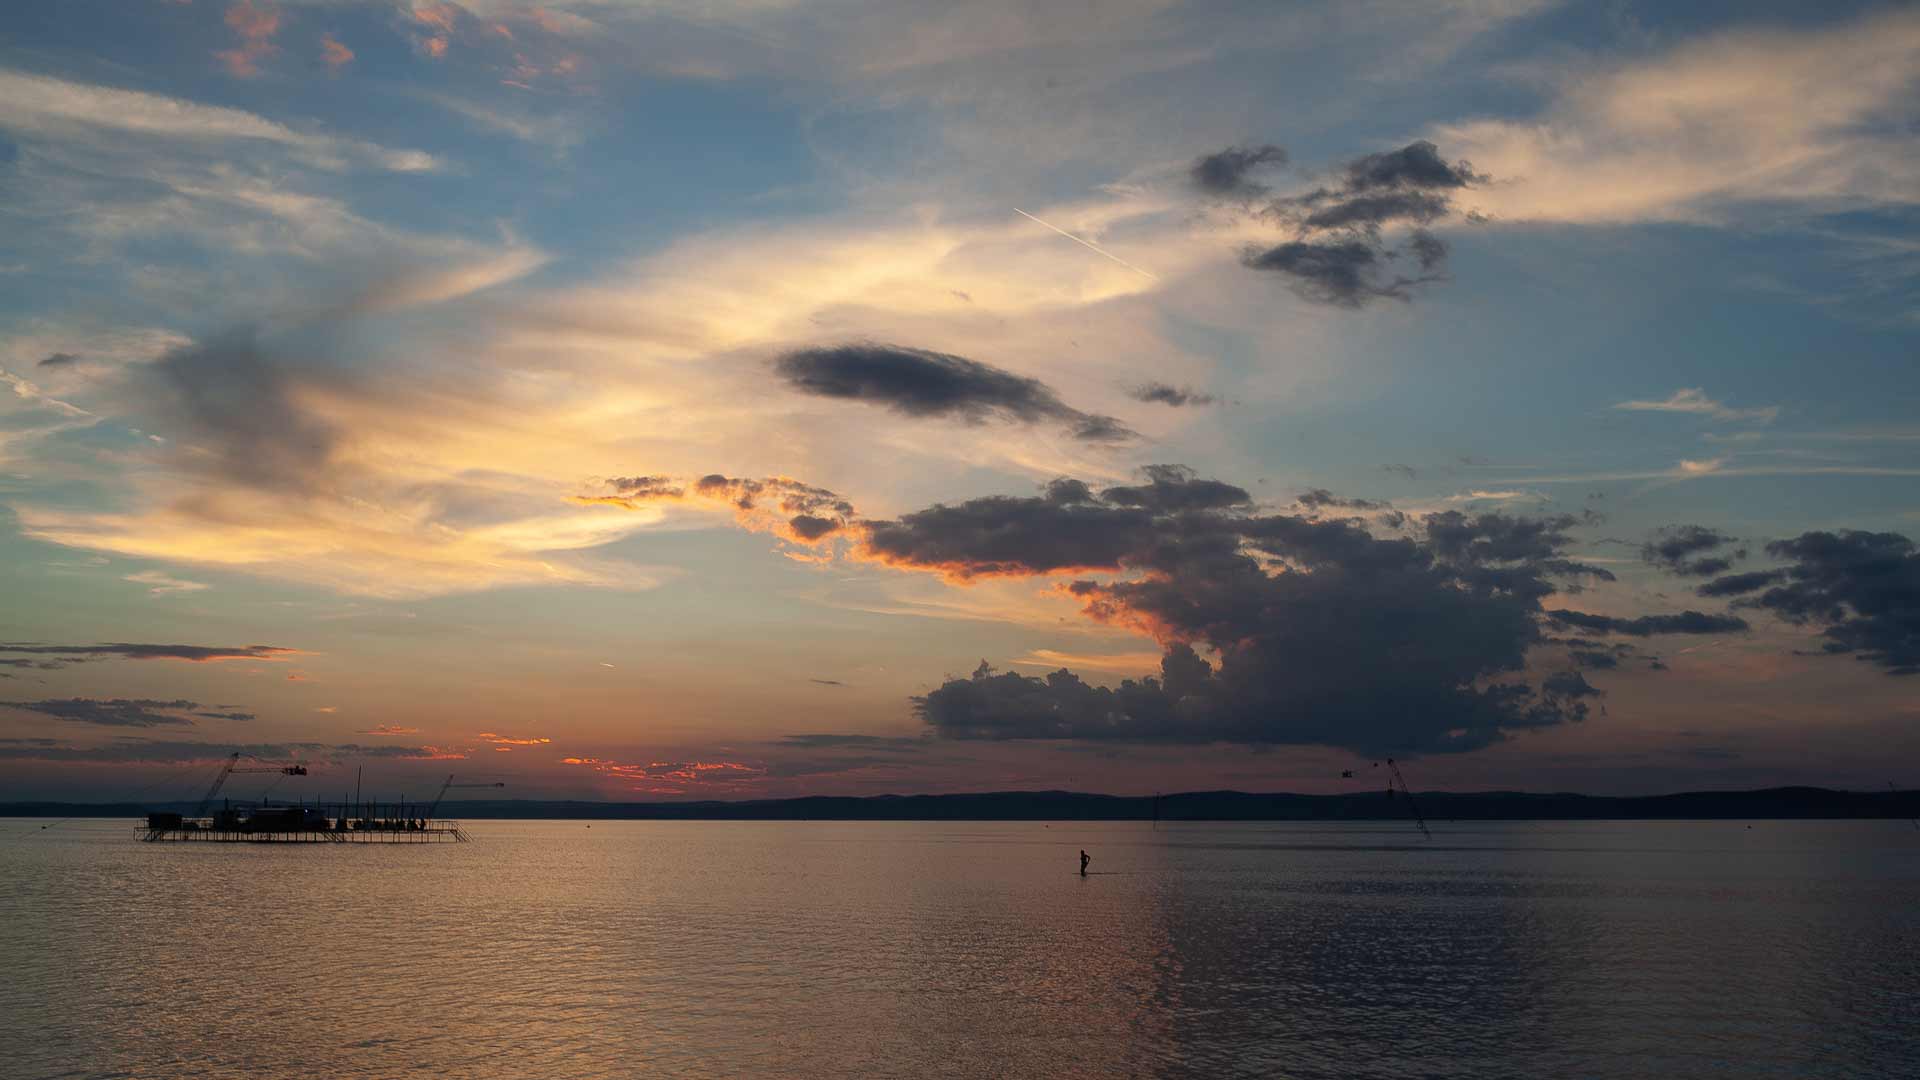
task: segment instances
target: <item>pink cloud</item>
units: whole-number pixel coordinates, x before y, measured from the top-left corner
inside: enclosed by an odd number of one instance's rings
[[[250,0],[239,0],[226,11],[224,22],[240,37],[240,44],[235,49],[218,51],[214,54],[234,77],[249,78],[260,74],[258,62],[280,50],[270,42],[280,25],[280,13],[268,7],[257,6]]]
[[[323,62],[331,69],[336,71],[355,60],[355,55],[352,50],[337,40],[330,34],[324,34],[321,40],[321,53]]]

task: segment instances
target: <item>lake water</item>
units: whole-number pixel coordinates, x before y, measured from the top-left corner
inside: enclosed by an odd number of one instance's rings
[[[1856,1077],[1920,1076],[1920,832],[1907,822],[1437,824],[1430,842],[1403,825],[1343,824],[473,822],[468,846],[147,845],[133,842],[130,821],[0,822],[0,1075],[11,1077],[1148,1077]],[[1094,856],[1089,877],[1075,872],[1081,847]]]

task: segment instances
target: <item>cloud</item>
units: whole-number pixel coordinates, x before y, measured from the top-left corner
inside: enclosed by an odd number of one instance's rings
[[[1665,614],[1623,618],[1563,609],[1547,611],[1547,620],[1558,626],[1569,627],[1593,633],[1616,633],[1639,637],[1661,634],[1720,634],[1746,631],[1749,627],[1745,620],[1733,615],[1718,615],[1689,610],[1676,614]]]
[[[143,660],[172,660],[196,663],[232,661],[279,661],[290,655],[303,655],[296,649],[264,645],[225,647],[172,644],[125,643],[103,643],[87,645],[67,645],[26,642],[0,642],[0,653],[52,657],[58,658],[43,663],[61,665],[117,658]]]
[[[1401,193],[1457,189],[1488,181],[1488,176],[1475,174],[1467,162],[1448,163],[1441,157],[1435,144],[1422,139],[1397,150],[1366,155],[1349,163],[1346,168],[1345,193],[1362,194],[1383,191]]]
[[[0,701],[1,706],[42,714],[60,720],[106,726],[130,727],[191,726],[194,720],[182,714],[205,708],[190,700],[116,699],[71,698],[34,701]],[[251,714],[219,714],[202,712],[197,715],[225,718],[253,719]]]
[[[843,681],[830,679],[816,678],[811,678],[807,681],[820,685],[834,687],[843,687],[846,685]]]
[[[611,494],[574,496],[572,501],[588,505],[614,506],[627,510],[638,510],[661,504],[692,501],[730,508],[738,524],[756,531],[767,532],[804,545],[814,545],[849,530],[858,515],[851,503],[836,493],[781,476],[761,479],[733,478],[717,473],[686,480],[653,475],[612,478],[605,483]]]
[[[552,740],[547,737],[518,737],[489,732],[482,732],[477,737],[482,741],[501,746],[535,746],[551,744]]]
[[[149,367],[158,397],[172,407],[171,423],[189,435],[181,463],[243,485],[280,491],[314,492],[327,482],[330,459],[340,438],[335,426],[302,406],[296,398],[295,375],[263,346],[255,330],[242,328],[194,345],[171,350]]]
[[[1709,459],[1681,459],[1676,462],[1675,475],[1686,477],[1702,476],[1720,472],[1732,458],[1723,456]]]
[[[1766,424],[1776,419],[1780,411],[1778,406],[1747,408],[1734,408],[1708,397],[1702,388],[1683,388],[1676,391],[1666,399],[1652,400],[1632,400],[1617,403],[1611,407],[1618,410],[1665,412],[1697,415],[1724,421],[1748,421]]]
[[[1722,549],[1732,548],[1737,542],[1733,537],[1705,527],[1695,525],[1667,526],[1659,531],[1641,547],[1641,557],[1647,563],[1681,576],[1708,577],[1725,573],[1735,561],[1746,558],[1746,550],[1737,548],[1721,554]]]
[[[1030,425],[1045,421],[1063,425],[1074,438],[1091,442],[1119,442],[1135,435],[1115,418],[1089,414],[1069,407],[1045,383],[967,358],[903,346],[862,343],[826,348],[809,348],[788,353],[775,360],[775,371],[794,389],[809,395],[877,404],[906,416],[951,418],[978,425],[990,418]]]
[[[116,146],[128,137],[165,139],[191,143],[252,142],[282,146],[315,166],[338,171],[359,163],[399,172],[431,171],[440,165],[431,155],[415,150],[394,150],[363,141],[299,132],[282,124],[239,109],[206,105],[182,99],[0,69],[0,129],[35,135],[101,138]]]
[[[1839,532],[1815,531],[1767,545],[1767,554],[1786,562],[1780,570],[1719,578],[1700,587],[1717,595],[1757,594],[1736,602],[1740,606],[1765,610],[1792,624],[1822,626],[1828,653],[1853,654],[1896,675],[1920,674],[1920,556],[1913,541],[1902,534],[1847,530]]]
[[[241,41],[236,48],[214,53],[231,75],[242,78],[254,77],[260,73],[258,63],[280,50],[270,42],[280,26],[280,14],[265,5],[256,6],[251,0],[236,0],[226,11],[225,22]]]
[[[492,400],[467,369],[457,387],[393,365],[357,365],[328,346],[347,324],[334,307],[327,331],[282,330],[272,337],[245,327],[169,350],[155,361],[129,367],[105,393],[117,411],[138,414],[140,426],[167,432],[167,441],[137,452],[144,467],[125,471],[133,489],[121,510],[17,504],[22,530],[40,540],[152,560],[238,570],[377,595],[427,595],[509,584],[588,583],[619,588],[651,588],[670,570],[582,553],[643,528],[653,517],[618,520],[583,509],[559,510],[557,501],[579,469],[570,463],[556,480],[500,472],[502,447],[537,438],[519,407]]]
[[[68,367],[81,363],[81,358],[75,354],[63,352],[57,352],[46,357],[38,362],[37,367],[42,368],[52,368]]]
[[[1433,143],[1421,140],[1396,150],[1367,155],[1346,164],[1336,185],[1270,200],[1262,214],[1295,230],[1294,238],[1273,245],[1249,245],[1240,261],[1249,268],[1281,274],[1303,299],[1355,309],[1382,297],[1409,301],[1416,286],[1439,280],[1448,250],[1445,241],[1424,228],[1453,214],[1456,191],[1489,181],[1465,162],[1447,163]],[[1411,226],[1403,245],[1390,245],[1383,236],[1385,228],[1398,222]],[[1418,272],[1399,269],[1410,260]]]
[[[1310,510],[1331,508],[1338,509],[1354,509],[1366,511],[1391,510],[1391,504],[1383,501],[1338,496],[1323,487],[1309,490],[1298,497],[1297,503]]]
[[[148,586],[150,595],[157,596],[165,596],[202,591],[211,587],[203,583],[176,578],[163,572],[149,570],[124,576],[123,580],[134,583]]]
[[[1255,198],[1269,191],[1268,185],[1254,181],[1252,175],[1266,169],[1283,167],[1289,159],[1284,148],[1271,144],[1232,147],[1197,158],[1189,168],[1189,177],[1194,187],[1210,196],[1236,198]]]
[[[1710,598],[1720,598],[1742,595],[1784,580],[1784,571],[1755,571],[1723,576],[1699,585],[1695,590],[1698,595]]]
[[[1158,381],[1147,381],[1128,390],[1128,395],[1136,401],[1163,404],[1173,407],[1202,406],[1218,404],[1221,399],[1216,396]]]
[[[355,53],[329,33],[321,37],[321,60],[331,70],[337,71],[355,60]]]
[[[1920,195],[1920,161],[1904,128],[1914,119],[1912,85],[1920,73],[1920,11],[1899,6],[1821,28],[1784,22],[1777,28],[1742,28],[1701,35],[1656,56],[1594,69],[1567,68],[1545,113],[1520,120],[1479,120],[1439,126],[1432,136],[1503,178],[1463,199],[1468,207],[1506,219],[1609,223],[1671,220],[1722,221],[1734,203],[1912,204]]]
[[[415,735],[419,733],[419,729],[405,726],[382,724],[368,729],[357,731],[356,734],[367,735],[390,736]]]
[[[1526,681],[1527,651],[1542,644],[1543,599],[1559,589],[1558,579],[1609,578],[1605,571],[1566,558],[1574,516],[1537,519],[1446,511],[1421,518],[1410,537],[1376,538],[1356,520],[1261,513],[1244,490],[1173,467],[1159,467],[1145,484],[1094,491],[1078,481],[1058,480],[1037,497],[986,497],[871,523],[859,556],[964,580],[997,575],[1104,574],[1065,586],[1090,618],[1148,633],[1164,645],[1160,674],[1110,688],[1091,685],[1067,669],[1039,678],[981,668],[915,699],[919,716],[939,735],[971,739],[1067,739],[1331,745],[1363,752],[1440,752],[1478,749],[1520,730],[1578,721],[1597,690],[1565,679]],[[1217,666],[1196,651],[1202,645],[1218,657]]]
[[[636,791],[655,794],[682,794],[690,790],[733,791],[766,779],[767,769],[761,765],[724,760],[655,761],[636,763],[589,757],[569,757],[561,759],[564,764],[582,766],[628,784]]]
[[[430,746],[371,746],[301,742],[266,744],[227,744],[155,739],[126,738],[99,746],[76,746],[49,739],[0,738],[0,759],[119,764],[156,762],[167,763],[211,762],[225,759],[237,751],[244,757],[270,761],[322,758],[333,761],[367,758],[411,760],[455,760],[465,755]]]

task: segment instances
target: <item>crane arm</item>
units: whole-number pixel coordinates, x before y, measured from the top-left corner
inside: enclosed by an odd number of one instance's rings
[[[277,766],[237,767],[241,754],[236,751],[225,760],[211,785],[197,807],[194,817],[204,817],[208,807],[230,776],[236,773],[277,773],[289,776],[303,776],[308,774],[307,768],[301,764]]]
[[[433,817],[439,804],[448,790],[454,788],[502,788],[506,786],[504,782],[480,782],[454,783],[454,777],[450,774],[432,802],[428,807],[424,817],[430,821]]]

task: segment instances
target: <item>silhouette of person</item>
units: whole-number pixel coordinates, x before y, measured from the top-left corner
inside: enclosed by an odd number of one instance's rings
[[[1080,876],[1087,876],[1087,867],[1090,861],[1088,854],[1082,849],[1080,852]]]

